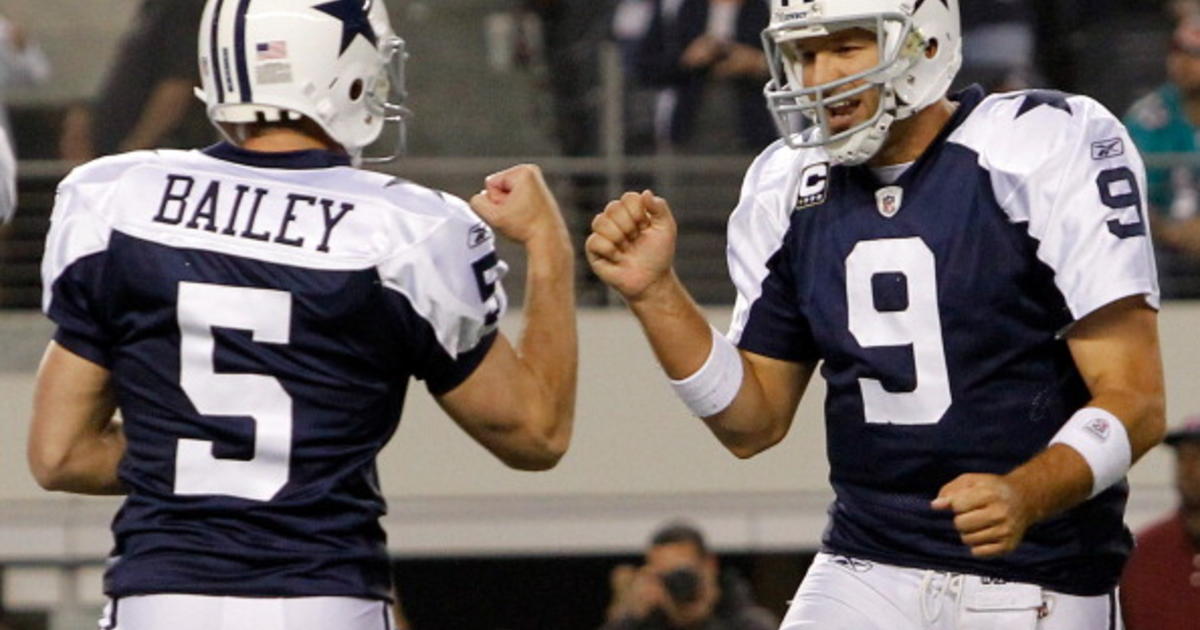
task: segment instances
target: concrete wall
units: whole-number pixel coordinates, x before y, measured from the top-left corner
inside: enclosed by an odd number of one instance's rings
[[[532,474],[507,470],[448,421],[419,384],[413,387],[399,432],[380,460],[381,479],[394,507],[387,520],[394,552],[401,554],[494,553],[553,553],[635,549],[655,522],[680,513],[702,520],[719,547],[745,549],[795,548],[814,545],[820,536],[828,494],[820,402],[823,388],[817,381],[810,390],[786,441],[750,461],[739,461],[724,451],[703,426],[675,400],[631,317],[622,309],[584,311],[580,316],[582,355],[578,417],[572,450],[555,471]],[[115,502],[50,495],[37,488],[26,470],[23,450],[35,363],[50,329],[37,315],[9,314],[0,319],[0,480],[0,557],[98,557],[108,545],[106,527]],[[1172,303],[1161,316],[1171,418],[1200,409],[1200,389],[1192,384],[1200,368],[1200,338],[1193,330],[1200,319],[1200,304]],[[1133,471],[1134,493],[1129,521],[1137,527],[1172,506],[1169,453],[1156,450]],[[723,326],[727,311],[711,311],[711,320]],[[519,322],[511,318],[504,325],[514,335]]]

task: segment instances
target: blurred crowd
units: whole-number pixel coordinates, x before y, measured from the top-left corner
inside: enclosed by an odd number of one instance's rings
[[[1195,159],[1200,141],[1200,3],[1196,0],[961,0],[965,54],[956,89],[977,83],[994,93],[1029,88],[1051,88],[1092,95],[1124,119],[1137,146],[1148,158],[1150,214],[1157,236],[1165,296],[1200,298],[1200,159]],[[764,105],[762,86],[769,74],[759,35],[769,20],[766,0],[525,0],[519,8],[539,18],[544,36],[539,49],[549,67],[549,87],[555,103],[555,132],[564,156],[595,155],[601,148],[599,46],[614,41],[620,50],[624,78],[624,151],[628,154],[754,154],[778,137]]]
[[[767,0],[509,0],[496,5],[515,25],[504,65],[535,69],[551,104],[549,131],[562,156],[595,156],[616,146],[627,155],[753,155],[777,137],[761,95],[768,73],[760,35],[769,18]],[[1165,296],[1200,297],[1200,160],[1195,160],[1200,112],[1200,0],[961,0],[965,48],[958,88],[978,82],[993,92],[1027,88],[1052,88],[1092,95],[1122,116],[1148,163],[1149,212],[1156,230]],[[150,146],[200,146],[216,139],[191,88],[198,81],[194,53],[201,0],[142,0],[95,95],[60,108],[54,156],[69,162]],[[33,33],[14,20],[0,16],[0,95],[47,80],[52,70]],[[619,53],[623,98],[619,144],[604,136],[606,97],[601,50],[612,43]],[[573,175],[574,205],[588,210],[604,202],[604,176],[598,173]],[[11,129],[5,108],[0,107],[0,165],[11,146],[46,145],[44,134]],[[0,180],[0,220],[12,213],[12,167]],[[624,180],[624,188],[655,184],[644,176]]]
[[[767,0],[497,0],[494,8],[514,25],[503,65],[534,69],[551,105],[547,131],[564,157],[595,156],[614,149],[603,122],[607,100],[601,50],[612,44],[619,53],[623,99],[618,150],[627,155],[753,155],[778,136],[761,95],[768,71],[759,35],[769,20]],[[1150,167],[1147,193],[1159,249],[1165,296],[1200,298],[1200,160],[1195,160],[1200,109],[1200,0],[961,0],[964,31],[964,64],[957,87],[977,83],[994,92],[1041,86],[1092,95],[1124,119]],[[11,147],[31,158],[58,158],[74,163],[105,154],[153,146],[195,147],[216,139],[191,91],[197,80],[194,56],[197,23],[203,0],[141,0],[94,95],[84,101],[56,106],[51,130],[32,125],[12,130],[5,109],[0,105],[0,166]],[[0,16],[0,96],[50,78],[52,71],[37,37],[12,16]],[[572,176],[575,206],[592,210],[604,201],[604,175],[583,173]],[[6,217],[14,199],[11,168],[0,176],[0,221]],[[621,188],[650,186],[654,181],[630,177]]]

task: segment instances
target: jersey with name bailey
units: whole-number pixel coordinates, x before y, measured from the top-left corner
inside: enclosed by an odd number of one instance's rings
[[[1038,584],[1068,593],[1091,595],[1111,590],[1132,543],[1122,521],[1128,487],[1123,482],[1066,513],[1032,527],[1016,552],[998,559],[974,559],[953,526],[951,514],[928,507],[940,487],[965,472],[1006,473],[1044,449],[1063,423],[1091,398],[1063,337],[1073,323],[1117,299],[1141,295],[1157,309],[1158,289],[1145,209],[1143,165],[1121,124],[1090,98],[1037,91],[989,96],[975,87],[955,97],[959,107],[947,128],[923,156],[890,185],[880,182],[868,167],[831,166],[824,151],[770,146],[751,166],[729,228],[729,265],[739,293],[729,337],[744,350],[783,360],[820,364],[827,388],[825,407],[832,484],[837,497],[823,544],[830,551],[901,565],[962,571]]]
[[[391,177],[350,168],[343,156],[317,151],[274,154],[253,153],[225,144],[203,151],[139,152],[98,160],[75,170],[60,186],[43,266],[45,311],[58,324],[57,343],[111,371],[129,445],[118,474],[130,493],[114,522],[115,547],[106,579],[107,594],[178,593],[249,596],[321,596],[390,597],[390,575],[384,534],[377,520],[385,511],[374,458],[397,427],[409,377],[423,379],[434,395],[449,391],[469,377],[490,347],[505,301],[492,233],[462,201]]]

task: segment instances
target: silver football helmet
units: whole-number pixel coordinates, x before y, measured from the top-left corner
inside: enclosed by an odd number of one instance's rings
[[[866,162],[882,148],[892,124],[925,108],[944,96],[961,65],[961,42],[958,0],[771,0],[771,22],[762,35],[772,76],[763,92],[783,140],[792,148],[825,147],[833,162],[852,165]],[[876,67],[823,85],[806,85],[796,43],[806,38],[821,37],[849,28],[864,28],[876,34],[880,58]],[[879,109],[864,122],[837,133],[831,133],[828,108],[846,103],[866,91],[878,88],[881,93]]]
[[[383,0],[208,0],[200,26],[199,57],[202,88],[198,92],[206,103],[209,118],[226,137],[242,123],[294,121],[302,117],[314,122],[349,154],[356,164],[363,161],[363,149],[378,139],[387,124],[396,126],[395,144],[390,155],[365,161],[388,161],[403,152],[407,117],[404,67],[407,56],[404,41],[393,32]]]

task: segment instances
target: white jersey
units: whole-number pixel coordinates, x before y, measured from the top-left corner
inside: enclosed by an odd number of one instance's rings
[[[113,371],[129,446],[119,472],[131,494],[114,524],[116,547],[105,587],[110,595],[183,592],[210,595],[389,597],[389,569],[377,518],[384,510],[373,459],[397,426],[409,376],[421,377],[435,395],[452,390],[472,373],[489,349],[506,302],[492,233],[461,200],[395,178],[350,168],[345,157],[317,150],[267,155],[219,144],[205,151],[146,151],[98,160],[74,171],[60,186],[43,264],[45,312],[60,326],[55,339],[69,350]]]
[[[1039,90],[986,97],[975,88],[958,96],[959,110],[930,149],[891,185],[880,182],[868,167],[831,166],[822,149],[792,150],[777,142],[751,166],[729,228],[729,265],[739,295],[729,336],[741,349],[785,361],[820,362],[828,387],[826,410],[832,483],[838,495],[824,544],[830,551],[912,566],[964,571],[1038,584],[1068,593],[1094,595],[1113,588],[1130,540],[1121,522],[1126,490],[1122,483],[1068,513],[1032,528],[1022,548],[1000,560],[976,561],[961,542],[948,515],[927,507],[940,487],[965,472],[1006,473],[1044,448],[1063,423],[1090,398],[1061,335],[1071,324],[1119,298],[1140,295],[1157,309],[1158,289],[1147,220],[1143,164],[1120,122],[1092,99]]]

